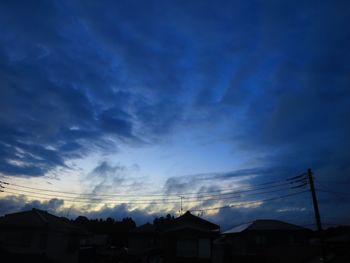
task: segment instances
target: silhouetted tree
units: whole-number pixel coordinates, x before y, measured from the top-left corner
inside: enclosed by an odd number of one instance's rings
[[[82,226],[89,231],[94,234],[104,234],[108,235],[108,238],[110,245],[119,246],[126,246],[127,242],[128,234],[130,230],[136,227],[136,225],[132,218],[128,217],[124,218],[120,221],[118,221],[110,217],[105,220],[101,219],[94,219],[90,220],[84,216],[79,216],[73,221]]]
[[[156,217],[153,222],[153,223],[157,229],[162,230],[168,228],[172,222],[173,222],[175,218],[169,214],[167,214],[166,217]]]

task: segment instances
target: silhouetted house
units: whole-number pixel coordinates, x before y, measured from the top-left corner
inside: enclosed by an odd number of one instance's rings
[[[129,253],[133,260],[141,260],[138,262],[162,262],[169,263],[176,262],[180,263],[185,262],[212,262],[212,244],[214,239],[218,237],[219,233],[219,226],[201,218],[193,215],[189,212],[185,212],[187,213],[164,224],[156,225],[147,223],[131,231],[129,237]]]
[[[186,262],[212,262],[212,248],[213,240],[218,237],[220,231],[219,226],[201,218],[193,215],[188,210],[185,214],[175,219],[171,226],[163,232],[162,237],[163,258],[165,262],[179,262],[177,263]]]
[[[146,224],[140,226],[134,229],[129,232],[128,244],[128,248],[129,262],[162,262],[163,253],[162,252],[162,242],[161,235],[165,229],[163,225],[146,223]]]
[[[221,257],[223,262],[239,261],[242,262],[303,262],[314,255],[314,252],[307,243],[312,233],[312,231],[302,227],[277,220],[256,220],[256,221],[240,225],[222,233],[222,237],[216,242],[216,246],[220,245],[224,250],[223,256]]]
[[[108,243],[108,238],[109,238],[107,234],[90,234],[84,241],[82,245],[86,245],[96,247],[102,247],[107,246],[109,242]]]
[[[128,253],[131,255],[143,255],[149,253],[153,250],[159,248],[160,244],[159,243],[159,231],[157,231],[156,226],[152,224],[148,223],[145,224],[140,226],[130,231],[128,241]]]
[[[78,262],[79,250],[79,239],[85,231],[75,226],[67,219],[58,217],[41,210],[33,209],[32,210],[16,213],[6,215],[0,219],[0,241],[1,249],[6,255],[8,262],[15,262],[19,258],[34,259],[41,262]]]

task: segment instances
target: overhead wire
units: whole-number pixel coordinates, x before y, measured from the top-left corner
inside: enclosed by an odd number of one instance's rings
[[[179,199],[151,199],[147,200],[143,199],[133,199],[121,200],[101,198],[96,197],[92,198],[84,197],[70,197],[58,195],[49,194],[45,193],[37,193],[30,191],[14,189],[14,188],[7,187],[7,189],[12,190],[12,191],[5,190],[5,192],[14,194],[22,194],[22,192],[29,193],[28,197],[34,197],[38,198],[47,197],[60,199],[67,200],[78,200],[95,201],[102,202],[108,201],[116,203],[146,203],[144,202],[153,203],[171,203]],[[268,191],[252,192],[247,193],[243,196],[237,194],[229,196],[225,195],[221,197],[217,197],[217,195],[210,197],[209,195],[205,198],[193,198],[189,199],[184,197],[184,200],[191,202],[189,203],[197,202],[214,201],[231,199],[264,194],[268,194],[283,191],[290,190],[290,187],[284,187],[282,188],[276,189]],[[301,188],[304,185],[300,185]],[[16,190],[17,192],[12,192]],[[18,193],[18,191],[22,191],[20,192]]]
[[[241,190],[234,191],[222,193],[221,194],[203,195],[199,195],[191,197],[182,197],[187,200],[192,200],[217,197],[226,196],[238,195],[239,194],[253,192],[266,189],[280,188],[282,186],[286,186],[291,184],[288,182],[268,187],[252,188],[252,187]],[[40,194],[49,196],[67,198],[92,199],[88,196],[86,197],[83,195],[72,196],[60,194],[59,195],[55,194],[47,193],[40,193]],[[26,193],[34,194],[38,194],[38,192],[29,191],[29,190],[18,189],[18,187],[14,187],[6,186],[6,188],[15,191],[20,191]],[[165,198],[160,198],[156,199],[154,198],[150,200],[152,201],[176,200],[179,198],[170,197],[172,198],[167,198],[163,197]],[[100,199],[104,199],[108,200],[112,197],[110,196],[106,195],[100,195],[96,194],[93,196]],[[303,186],[301,185],[297,185],[293,187],[291,188]],[[121,198],[121,195],[117,197]],[[135,200],[133,199],[128,199],[131,200]],[[123,197],[126,198],[128,197]]]
[[[191,197],[181,197],[189,201],[191,200],[196,201],[203,201],[223,199],[231,199],[236,197],[240,197],[239,193],[240,194],[244,193],[252,195],[257,194],[267,194],[271,192],[275,192],[289,189],[287,188],[280,188],[281,186],[285,186],[290,184],[294,182],[283,183],[277,184],[267,187],[253,188],[255,187],[246,188],[245,190],[235,191],[230,192],[226,193],[207,195],[199,195]],[[18,191],[14,194],[20,194],[24,193],[35,194],[37,198],[38,195],[45,196],[49,196],[57,198],[65,198],[66,200],[71,199],[77,200],[78,199],[83,200],[87,200],[91,201],[95,199],[100,201],[103,200],[107,200],[117,202],[133,202],[137,201],[138,202],[142,201],[155,202],[160,201],[163,203],[169,201],[175,201],[179,198],[161,198],[148,200],[137,198],[139,199],[114,200],[116,199],[105,198],[104,195],[99,195],[95,194],[94,197],[84,197],[84,195],[72,196],[68,196],[60,194],[61,195],[46,193],[41,193],[20,189],[16,186],[13,187],[6,186],[6,188],[13,191]],[[272,191],[259,192],[255,193],[250,193],[260,190],[276,188],[277,186],[279,189]],[[290,188],[299,188],[305,185],[298,185]],[[214,199],[214,197],[219,197],[221,198]],[[21,193],[17,193],[19,191]],[[14,185],[16,184],[9,184]]]
[[[27,197],[50,200],[54,198],[61,199],[66,202],[79,203],[93,203],[142,205],[143,204],[147,205],[158,204],[171,204],[175,205],[179,204],[181,200],[178,200],[179,196],[177,194],[177,199],[173,198],[167,198],[147,200],[140,198],[144,196],[139,195],[140,199],[129,199],[121,200],[109,199],[113,196],[117,196],[121,197],[121,195],[101,195],[83,194],[73,193],[79,196],[66,196],[50,194],[52,192],[59,193],[74,194],[71,192],[55,191],[53,190],[31,187],[0,181],[0,185],[3,192],[16,195],[23,195]],[[278,181],[261,183],[241,190],[228,192],[223,192],[223,190],[202,192],[203,193],[214,193],[220,191],[220,194],[203,195],[197,193],[197,196],[189,196],[181,197],[189,204],[212,201],[220,201],[244,198],[248,198],[256,195],[269,194],[293,189],[302,187],[306,184],[300,184],[303,181],[299,179],[305,175],[300,175],[298,176]],[[283,198],[287,196],[295,195],[295,193],[287,195],[254,201],[240,201],[238,206],[253,204]],[[193,210],[194,211],[202,211],[218,209],[223,207],[218,207],[220,208],[208,208]],[[23,189],[37,190],[42,192],[35,192]],[[288,185],[292,185],[297,184],[295,187],[285,187]],[[166,196],[164,195],[148,195],[151,196]],[[267,191],[260,191],[258,190],[271,189]],[[236,205],[230,205],[225,207],[233,207]],[[129,195],[124,195],[125,199]],[[195,193],[186,193],[189,195]],[[265,186],[266,187],[256,187],[259,186]],[[103,196],[109,197],[108,199]],[[29,193],[30,195],[24,193]]]
[[[265,199],[250,201],[245,201],[237,202],[236,204],[232,204],[218,207],[211,208],[193,209],[189,209],[189,210],[194,212],[199,211],[220,210],[218,209],[229,208],[240,207],[244,206],[249,205],[276,200],[281,199],[292,196],[307,192],[309,191],[305,190],[284,195]],[[164,202],[136,202],[138,203],[132,202],[123,202],[107,201],[101,202],[101,200],[91,200],[87,201],[81,200],[63,200],[66,202],[77,203],[75,202],[82,203],[87,203],[85,204],[92,203],[113,204],[120,204],[141,205],[142,205],[164,204]],[[42,199],[51,200],[55,198],[36,196],[38,195],[31,195],[30,197],[40,198]],[[181,202],[179,201],[173,201],[175,202],[170,202],[170,204],[178,204]],[[20,194],[14,192],[8,191],[5,192],[18,195]]]
[[[293,196],[307,192],[309,191],[305,190],[303,191],[301,191],[284,195],[276,197],[259,200],[253,201],[242,202],[238,204],[232,204],[218,207],[199,209],[190,209],[190,211],[201,211],[218,210],[228,208],[241,207],[246,205],[259,203],[264,202],[272,201],[285,198],[288,197]]]
[[[33,187],[25,186],[13,183],[6,182],[1,180],[0,183],[25,189],[28,189],[38,191],[57,193],[70,195],[83,196],[91,196],[89,195],[98,196],[109,196],[138,197],[161,196],[174,196],[178,197],[179,195],[183,196],[190,195],[203,195],[209,193],[219,193],[218,195],[225,194],[229,194],[236,189],[232,188],[224,188],[217,190],[206,191],[200,192],[182,193],[166,194],[141,194],[139,193],[134,195],[126,194],[115,194],[117,193],[109,194],[83,193],[72,192],[64,191],[60,191]],[[304,173],[297,176],[291,177],[286,178],[278,181],[272,181],[256,184],[252,187],[248,187],[243,190],[239,191],[239,192],[248,191],[252,190],[257,186],[271,185],[271,187],[276,187],[280,185],[286,185],[298,182],[297,179],[305,175]],[[231,191],[231,192],[223,193],[227,191]],[[270,186],[266,186],[267,189]],[[263,187],[258,189],[264,189]],[[238,191],[234,191],[237,193]]]

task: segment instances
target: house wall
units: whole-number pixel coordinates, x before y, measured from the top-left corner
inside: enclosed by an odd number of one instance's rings
[[[164,256],[164,263],[171,263],[176,262],[181,263],[194,262],[203,263],[207,263],[211,262],[212,250],[212,240],[208,237],[188,236],[180,237],[169,237],[165,238],[163,242]]]
[[[79,240],[75,237],[71,236],[67,233],[53,232],[49,232],[37,229],[12,229],[5,230],[3,229],[0,233],[0,241],[3,247],[9,252],[18,254],[45,255],[56,262],[74,263],[78,262],[78,246]]]
[[[233,253],[242,254],[255,253],[262,249],[275,246],[286,245],[303,244],[307,243],[307,235],[301,232],[291,231],[253,231],[228,235],[227,235],[226,239],[231,248]]]
[[[154,248],[157,246],[156,241],[156,237],[152,235],[133,235],[128,238],[128,253],[131,254],[135,255],[136,254],[140,254],[146,251]]]
[[[26,262],[22,258],[32,262],[45,262],[49,260],[56,262],[73,263],[78,262],[79,256],[79,240],[84,230],[76,227],[67,220],[54,216],[42,210],[33,209],[30,211],[26,211],[7,215],[0,220],[0,240],[3,253],[6,254],[8,259],[17,258],[19,262]]]
[[[78,262],[79,256],[79,239],[76,237],[67,233],[61,232],[50,232],[47,237],[47,246],[46,251],[48,256],[54,260],[58,262],[70,263],[74,263]]]
[[[234,261],[249,262],[258,260],[258,262],[263,262],[260,260],[264,260],[267,262],[302,262],[294,255],[305,255],[303,248],[308,247],[308,237],[307,233],[296,231],[252,231],[227,235],[225,239],[224,258],[224,262],[230,262]]]
[[[7,229],[3,229],[0,233],[0,241],[3,247],[8,251],[14,253],[42,254],[45,253],[45,248],[42,244],[43,236],[45,236],[47,232],[38,230],[34,231],[29,229],[16,229],[11,228]]]

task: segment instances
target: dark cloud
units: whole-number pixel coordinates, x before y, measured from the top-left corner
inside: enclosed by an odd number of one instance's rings
[[[138,175],[140,167],[136,164],[130,166],[126,166],[118,163],[114,164],[108,161],[102,161],[88,173],[85,177],[81,178],[82,181],[85,186],[85,190],[84,191],[95,194],[116,194],[114,193],[122,194],[139,193],[140,190],[144,189],[148,186],[146,182],[144,177]]]
[[[116,166],[112,166],[112,165],[105,161],[102,162],[92,170],[91,175],[92,176],[97,176],[105,178],[108,177],[118,177],[118,172],[122,172],[126,170],[126,167],[117,165]]]
[[[111,217],[115,219],[120,220],[126,217],[132,217],[134,221],[138,224],[142,224],[148,222],[152,222],[157,215],[150,213],[145,209],[132,209],[130,212],[130,207],[125,204],[116,205],[112,207],[103,206],[100,210],[96,211],[89,211],[87,206],[79,208],[73,205],[70,207],[64,207],[64,201],[60,199],[54,198],[47,201],[32,200],[28,200],[25,196],[8,196],[5,198],[0,199],[0,214],[1,216],[6,214],[29,210],[35,208],[47,211],[55,215],[67,217],[73,219],[80,215],[84,215],[91,219],[100,218],[105,218]]]
[[[124,142],[150,142],[171,131],[175,123],[199,121],[222,121],[224,116],[241,121],[241,133],[234,132],[245,147],[290,147],[307,142],[314,144],[309,138],[319,141],[326,136],[335,136],[333,127],[345,125],[341,115],[346,116],[348,91],[348,34],[344,27],[348,18],[345,11],[348,4],[342,2],[314,5],[297,1],[287,6],[275,2],[261,3],[242,3],[226,1],[214,6],[205,0],[200,5],[186,2],[142,3],[138,1],[119,2],[107,1],[99,3],[74,1],[70,3],[40,2],[36,8],[14,1],[3,3],[2,14],[1,59],[2,101],[1,129],[4,147],[1,168],[5,174],[41,175],[57,166],[62,166],[67,158],[85,155],[93,142],[103,147],[109,144],[102,141],[112,136]],[[31,154],[43,160],[40,166],[27,156]],[[19,158],[17,148],[25,151],[26,157]],[[34,151],[30,146],[34,144],[43,149]]]
[[[63,13],[61,7],[54,4],[44,2],[39,4],[38,8],[28,8],[22,4],[3,3],[5,7],[1,9],[2,27],[0,58],[0,77],[2,85],[0,97],[1,111],[0,115],[1,151],[0,169],[3,174],[14,175],[41,176],[53,169],[60,166],[65,166],[65,160],[71,158],[78,158],[89,152],[93,145],[104,148],[111,144],[110,135],[119,140],[138,140],[134,134],[131,116],[125,114],[121,117],[126,102],[127,94],[113,91],[112,86],[117,82],[118,76],[112,77],[117,81],[112,81],[111,76],[113,72],[110,60],[98,54],[95,49],[83,47],[78,43],[74,43],[75,36],[65,30],[65,23],[77,29],[79,25]],[[114,106],[119,101],[124,101],[124,105]],[[101,103],[105,97],[109,97],[109,102]],[[110,142],[104,144],[105,139]]]
[[[205,173],[195,174],[173,177],[169,177],[166,181],[164,185],[164,192],[168,194],[180,194],[186,192],[194,192],[198,187],[198,193],[200,193],[205,189],[214,187],[216,186],[212,184],[224,185],[228,188],[240,183],[251,184],[252,182],[257,183],[261,181],[266,181],[266,177],[268,177],[270,182],[274,180],[279,180],[282,175],[285,179],[289,175],[293,175],[285,172],[281,173],[281,166],[272,168],[270,167],[265,167],[244,169],[233,171],[222,172],[212,173]]]
[[[122,205],[117,205],[111,208],[107,207],[105,207],[100,210],[96,212],[91,212],[87,215],[91,218],[107,218],[109,217],[114,218],[120,220],[123,218],[128,217],[132,217],[133,219],[136,223],[138,225],[148,222],[152,223],[154,218],[156,217],[156,214],[150,214],[146,211],[148,210],[139,209],[135,209],[131,210],[129,209],[131,208],[124,204],[120,204]]]
[[[297,187],[297,184],[289,185],[287,178],[291,178],[292,166],[286,167],[279,166],[275,170],[268,168],[262,168],[241,170],[224,173],[201,174],[197,175],[169,178],[164,185],[164,191],[168,194],[175,194],[180,196],[183,193],[192,193],[196,196],[201,196],[201,202],[191,203],[190,196],[184,195],[183,206],[197,214],[217,223],[225,230],[233,226],[259,219],[275,219],[282,220],[312,228],[315,228],[313,207],[312,202],[311,193],[308,188],[310,186]],[[322,182],[322,178],[316,178],[316,186],[319,204],[325,228],[326,227],[338,224],[347,224],[350,217],[348,212],[349,202],[349,194],[347,190],[348,183],[342,185],[330,182],[326,184]],[[228,195],[223,189],[231,189],[232,193]],[[226,193],[222,196],[218,196],[219,193]],[[293,175],[300,175],[303,173],[296,173]]]
[[[126,19],[125,14],[132,13],[133,5],[110,2],[109,6],[89,3],[54,3],[40,2],[36,8],[15,1],[2,3],[1,24],[0,76],[2,84],[1,94],[1,143],[3,147],[1,162],[1,169],[4,174],[17,175],[40,176],[59,166],[63,166],[66,159],[82,157],[95,146],[110,149],[111,142],[138,143],[154,141],[159,135],[167,133],[180,116],[178,96],[183,89],[178,80],[184,75],[178,72],[182,67],[173,58],[182,51],[181,47],[176,51],[176,44],[166,36],[150,42],[146,41],[147,35],[140,39],[133,35],[134,22],[143,28],[134,28],[140,33],[144,31],[158,31],[160,23],[146,24],[142,19],[148,20],[147,15],[141,17],[137,15]],[[160,48],[173,42],[173,47]],[[149,12],[153,12],[153,7],[146,6]],[[41,161],[39,166],[33,158]],[[18,151],[25,152],[21,156]],[[99,15],[98,9],[103,9]],[[33,144],[37,149],[33,150]]]
[[[251,222],[257,219],[276,219],[304,226],[309,228],[316,229],[316,225],[314,217],[314,213],[310,193],[305,193],[300,196],[296,196],[292,198],[287,198],[271,201],[267,201],[257,206],[247,207],[221,208],[215,213],[209,213],[213,211],[204,211],[202,216],[219,224],[222,230],[226,230],[235,226],[245,223]],[[345,212],[349,209],[349,203],[336,203],[334,197],[329,196],[329,194],[319,193],[320,205],[322,222],[325,228],[337,225],[344,225],[348,224],[349,218],[349,213]]]
[[[45,210],[51,213],[55,214],[59,213],[63,213],[63,212],[59,210],[61,209],[64,203],[64,201],[60,199],[54,198],[47,201],[29,200],[23,195],[19,195],[21,196],[8,196],[4,198],[0,199],[0,214],[2,215],[21,211],[30,210],[34,208]]]

